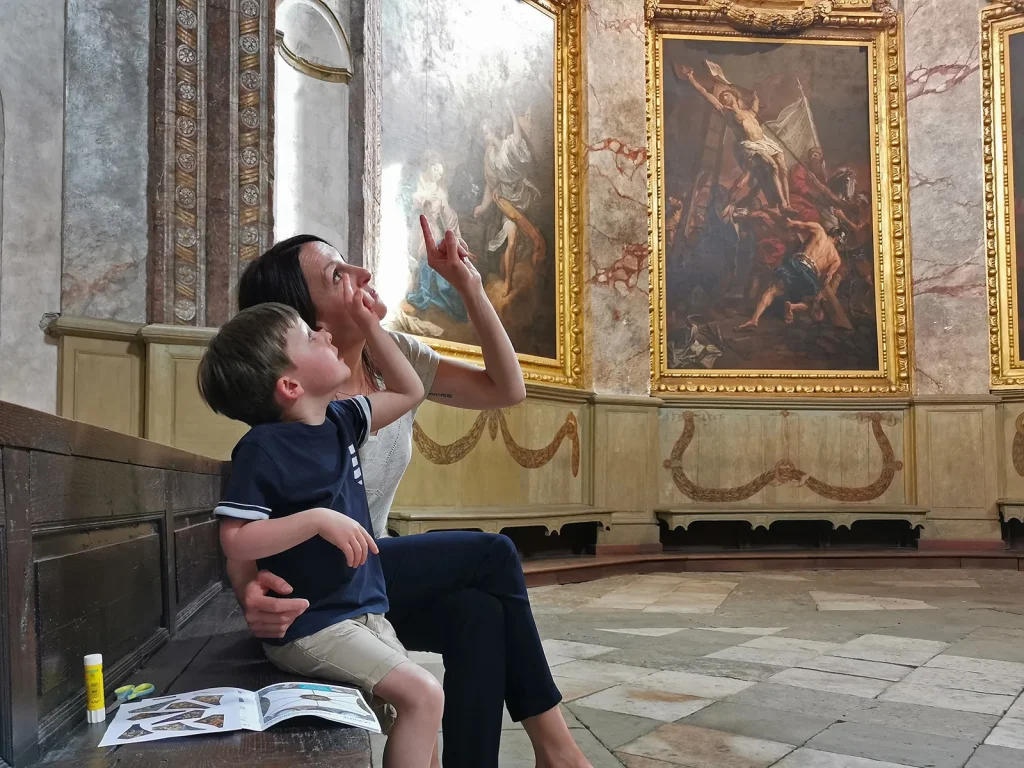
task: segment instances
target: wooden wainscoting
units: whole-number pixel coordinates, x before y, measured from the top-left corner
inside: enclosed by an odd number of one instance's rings
[[[0,511],[0,621],[0,757],[14,767],[30,763],[41,747],[51,743],[81,721],[84,704],[82,657],[88,653],[103,653],[108,692],[117,685],[223,585],[221,559],[211,513],[228,468],[220,461],[192,455],[159,444],[0,402],[0,480],[3,490]]]

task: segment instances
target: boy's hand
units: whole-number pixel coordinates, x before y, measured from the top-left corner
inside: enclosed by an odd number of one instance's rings
[[[374,311],[374,302],[362,289],[353,285],[350,277],[346,274],[342,279],[343,301],[353,320],[364,333],[369,333],[374,327],[379,326],[380,322]]]
[[[319,527],[319,535],[340,549],[345,554],[348,565],[353,568],[361,566],[366,562],[369,552],[378,554],[378,548],[372,536],[358,523],[345,515],[330,509],[324,508],[320,510],[321,520]]]

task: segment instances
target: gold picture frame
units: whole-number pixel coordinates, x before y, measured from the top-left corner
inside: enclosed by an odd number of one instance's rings
[[[1014,155],[1010,79],[1010,35],[1024,33],[1024,3],[1000,2],[983,9],[981,16],[981,48],[985,173],[985,218],[986,224],[989,313],[990,367],[991,386],[995,389],[1018,389],[1024,387],[1024,357],[1020,349],[1021,332],[1018,257],[1015,241],[1018,230],[1015,212],[1015,182],[1013,170]]]
[[[690,0],[647,0],[647,103],[648,107],[651,295],[652,393],[662,396],[696,394],[906,397],[911,393],[912,345],[905,95],[902,27],[899,15],[882,0],[840,0],[813,3],[800,0]],[[863,232],[871,255],[862,279],[874,292],[873,310],[869,294],[860,300],[865,314],[864,357],[877,363],[876,367],[762,367],[701,368],[687,356],[687,367],[672,367],[669,355],[669,313],[674,311],[667,292],[668,208],[687,205],[666,194],[666,164],[687,148],[666,147],[666,68],[681,79],[680,64],[666,65],[665,44],[676,40],[685,41],[671,51],[681,51],[690,44],[696,54],[719,42],[721,50],[768,56],[787,46],[845,46],[866,51],[867,131],[862,142],[870,151],[862,155],[871,181],[862,185]],[[797,217],[781,203],[760,202],[756,185],[749,198],[782,229]],[[700,77],[721,75],[721,88],[740,94],[716,65],[710,64]],[[700,144],[699,153],[714,145],[724,152],[727,129],[718,144]],[[698,154],[691,173],[698,178],[703,156]],[[690,206],[682,233],[686,239],[694,204]],[[707,183],[706,178],[691,189],[690,201],[696,201],[698,185]],[[765,271],[770,286],[779,272]],[[794,321],[786,300],[786,324]],[[728,344],[721,331],[724,321],[713,332]],[[756,345],[759,338],[748,336],[743,342]],[[695,71],[688,63],[683,65],[687,77]],[[822,323],[821,303],[814,319]],[[767,306],[783,295],[774,293]],[[876,333],[870,336],[870,323],[875,323]],[[767,260],[760,266],[774,269]]]
[[[582,179],[581,174],[583,111],[582,84],[582,0],[520,0],[524,4],[554,21],[554,70],[552,74],[554,162],[553,170],[554,212],[553,241],[546,243],[546,258],[554,260],[555,337],[551,356],[517,352],[526,381],[575,388],[583,387],[583,322],[582,315],[583,273],[582,234]],[[479,346],[417,333],[404,328],[391,326],[393,330],[402,330],[413,335],[445,356],[480,364],[484,361]],[[488,0],[472,0],[482,5]]]

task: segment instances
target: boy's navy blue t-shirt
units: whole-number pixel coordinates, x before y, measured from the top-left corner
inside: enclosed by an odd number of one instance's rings
[[[276,519],[316,507],[326,507],[347,515],[372,533],[372,528],[357,451],[370,433],[371,409],[368,398],[358,397],[330,403],[324,424],[314,426],[298,422],[283,422],[254,426],[237,444],[232,455],[232,472],[226,493],[214,512],[220,516],[248,520]],[[318,632],[341,621],[369,613],[384,614],[389,610],[379,556],[369,552],[367,562],[358,568],[349,567],[342,551],[318,535],[284,552],[258,561],[259,567],[280,576],[294,588],[290,596],[309,600],[309,608],[295,619],[283,639],[264,641],[273,644],[284,644]]]

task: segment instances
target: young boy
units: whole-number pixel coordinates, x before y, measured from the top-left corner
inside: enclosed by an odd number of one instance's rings
[[[337,402],[336,393],[351,374],[325,330],[311,330],[293,309],[279,304],[263,304],[241,312],[222,327],[199,364],[199,387],[204,399],[214,411],[253,427],[234,448],[231,480],[215,513],[222,518],[220,534],[223,551],[229,559],[256,561],[293,585],[293,596],[307,599],[310,607],[295,620],[282,640],[265,642],[265,653],[274,664],[287,672],[353,684],[394,706],[398,712],[384,754],[384,768],[426,768],[431,762],[443,708],[443,689],[429,673],[411,662],[384,615],[389,610],[383,575],[371,526],[357,450],[370,433],[398,419],[422,400],[423,388],[417,375],[373,314],[371,301],[345,277],[342,292],[351,317],[364,333],[388,390]]]

